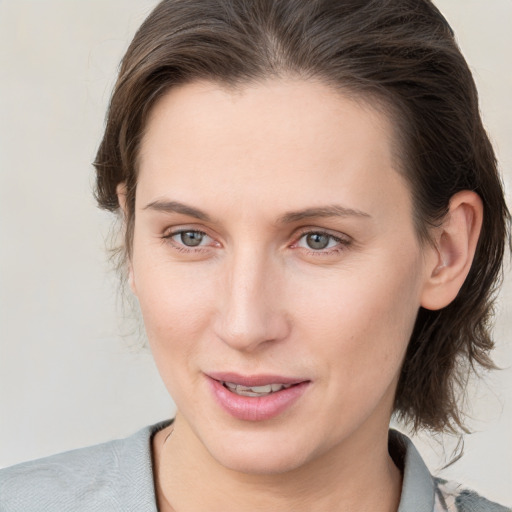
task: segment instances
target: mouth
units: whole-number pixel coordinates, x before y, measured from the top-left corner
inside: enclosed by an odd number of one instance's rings
[[[228,414],[240,420],[251,421],[260,421],[275,418],[291,408],[307,391],[311,384],[311,380],[292,378],[275,375],[261,375],[249,376],[232,373],[211,373],[206,375],[215,401]]]
[[[232,382],[220,381],[223,386],[231,392],[237,395],[247,397],[263,397],[289,388],[297,384],[289,384],[275,383],[257,386],[246,386],[241,384],[237,384]]]

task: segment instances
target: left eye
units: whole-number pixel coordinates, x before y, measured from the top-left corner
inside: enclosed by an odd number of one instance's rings
[[[303,235],[299,240],[297,246],[312,249],[318,251],[322,250],[329,249],[336,246],[341,242],[340,239],[326,233],[318,232],[311,232]]]
[[[189,247],[196,247],[202,245],[204,245],[203,242],[207,242],[210,238],[206,233],[200,231],[188,230],[186,231],[182,231],[172,234],[170,238],[175,242],[181,245]]]

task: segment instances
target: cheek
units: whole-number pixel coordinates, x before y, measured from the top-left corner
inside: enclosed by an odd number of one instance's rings
[[[211,293],[208,279],[192,271],[192,266],[181,266],[153,259],[149,251],[141,250],[133,254],[133,279],[150,347],[157,367],[167,388],[172,396],[178,398],[179,394],[175,388],[180,381],[186,381],[184,375],[189,372],[190,366],[195,359],[195,355],[200,349],[199,340],[203,340],[206,327],[211,321]]]
[[[191,333],[200,328],[206,318],[204,304],[204,295],[197,290],[191,282],[185,283],[179,279],[173,279],[169,276],[156,278],[146,275],[146,279],[154,282],[154,284],[140,287],[137,295],[150,341],[165,343],[180,335],[183,331]],[[182,343],[187,341],[183,338]]]
[[[157,294],[157,298],[144,296],[139,298],[141,309],[150,349],[156,366],[165,387],[179,410],[192,406],[198,400],[192,391],[198,374],[194,364],[197,360],[199,349],[197,341],[203,332],[204,316],[201,315],[202,309],[196,300],[188,300],[187,294],[177,292],[173,287]]]
[[[302,294],[300,307],[302,314],[299,321],[302,332],[300,336],[307,343],[306,352],[318,372],[316,376],[321,384],[323,402],[330,405],[319,410],[318,418],[323,417],[326,424],[331,424],[335,417],[339,428],[328,435],[337,436],[340,429],[347,433],[361,425],[372,415],[387,423],[392,410],[395,391],[400,371],[417,313],[418,290],[414,284],[418,278],[412,269],[406,276],[399,272],[394,274],[369,271],[357,276],[345,275],[343,279],[331,281],[332,286],[323,286],[323,293]]]
[[[296,290],[295,310],[301,313],[295,316],[305,339],[314,339],[314,357],[330,364],[332,377],[341,379],[359,389],[375,385],[376,381],[392,381],[400,368],[412,331],[419,306],[420,278],[418,260],[409,256],[409,262],[400,259],[400,266],[395,262],[394,266],[373,264],[366,267],[364,272],[342,272],[307,290]]]

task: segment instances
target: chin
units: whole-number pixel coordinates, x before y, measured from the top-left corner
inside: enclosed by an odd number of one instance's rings
[[[252,442],[245,439],[241,442],[231,439],[226,443],[224,439],[207,446],[211,456],[221,465],[230,470],[247,474],[269,475],[286,473],[297,469],[306,463],[308,450],[299,448],[303,444],[298,440],[289,435],[287,443],[280,440],[260,442],[256,439]]]
[[[230,454],[222,453],[217,461],[226,468],[239,473],[261,475],[273,475],[286,473],[297,469],[303,464],[304,460],[297,460],[297,453],[279,455],[274,452],[266,454],[238,453]]]

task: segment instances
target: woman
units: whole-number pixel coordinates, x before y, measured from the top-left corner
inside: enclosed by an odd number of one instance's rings
[[[131,438],[14,467],[0,477],[3,510],[209,510],[381,510],[386,511],[507,510],[459,486],[432,478],[410,441],[387,427],[393,412],[417,428],[456,432],[464,429],[458,397],[470,367],[492,368],[488,322],[505,246],[508,215],[491,145],[481,124],[474,82],[446,21],[431,3],[417,0],[349,2],[298,0],[173,0],[160,3],[139,30],[125,56],[111,102],[105,134],[96,159],[98,203],[105,209],[122,212],[124,223],[123,257],[129,284],[139,302],[156,365],[178,409],[175,420],[144,429]]]

